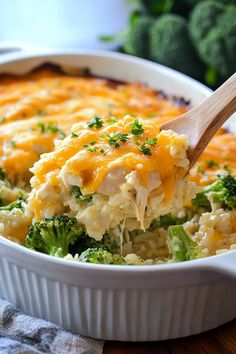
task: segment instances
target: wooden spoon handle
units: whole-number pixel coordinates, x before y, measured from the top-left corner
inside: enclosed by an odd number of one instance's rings
[[[194,136],[190,138],[190,146],[188,152],[188,157],[190,161],[190,168],[195,163],[199,156],[202,152],[215,133],[223,124],[236,110],[236,72],[208,98],[199,105],[192,109],[189,113],[189,118],[191,119],[192,127],[192,131],[194,131]]]
[[[180,134],[186,134],[189,138],[190,145],[187,154],[190,164],[189,168],[191,168],[198,158],[219,127],[221,127],[226,120],[236,111],[236,73],[235,73],[209,97],[201,103],[180,117],[161,126],[161,129],[171,129]]]
[[[205,125],[203,124],[203,130],[198,132],[200,133],[194,137],[194,140],[200,139],[194,147],[194,142],[190,138],[191,143],[187,153],[190,164],[189,168],[191,168],[205,148],[216,132],[223,124],[236,110],[236,97],[233,97],[223,109],[217,110],[217,106],[211,110],[213,111],[212,116],[207,116],[206,119]],[[220,98],[222,96],[219,96],[219,100]]]

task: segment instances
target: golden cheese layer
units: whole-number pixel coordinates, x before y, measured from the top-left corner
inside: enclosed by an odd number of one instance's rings
[[[47,173],[54,171],[58,174],[64,165],[68,174],[75,176],[80,176],[83,181],[82,187],[84,194],[88,194],[96,192],[104,178],[110,170],[121,167],[128,172],[136,170],[140,180],[141,184],[146,185],[148,178],[149,172],[158,172],[163,182],[169,184],[169,180],[175,179],[176,172],[175,159],[171,154],[171,146],[175,144],[179,145],[178,136],[172,132],[165,132],[161,133],[157,124],[145,123],[144,119],[137,122],[142,125],[144,131],[141,136],[136,136],[131,133],[131,128],[134,118],[130,116],[126,116],[121,120],[116,123],[106,125],[99,129],[93,128],[89,128],[86,123],[81,123],[74,125],[72,135],[59,144],[59,146],[53,153],[43,156],[43,158],[33,169],[38,182],[38,186],[45,182]],[[182,149],[186,151],[187,147],[187,143]]]
[[[113,183],[124,183],[126,178],[132,171],[137,177],[137,188],[143,188],[148,191],[151,183],[160,187],[163,194],[163,203],[166,205],[172,202],[176,185],[176,178],[182,179],[186,172],[188,165],[188,161],[186,157],[186,151],[188,147],[188,140],[186,136],[177,134],[172,131],[160,131],[158,125],[139,119],[128,116],[114,123],[105,123],[100,116],[97,120],[97,125],[91,125],[95,120],[75,124],[72,128],[72,133],[62,141],[57,143],[53,152],[42,155],[40,160],[36,162],[32,170],[34,176],[31,181],[33,189],[31,197],[32,210],[36,218],[40,218],[44,209],[49,189],[64,198],[70,191],[72,186],[79,186],[84,195],[99,193],[99,188],[107,183],[106,179],[110,172],[122,171],[124,178],[121,182],[117,181]],[[50,198],[48,206],[53,202]]]
[[[80,77],[65,74],[48,69],[39,69],[32,73],[21,77],[7,75],[0,78],[0,166],[4,168],[12,181],[23,178],[27,180],[29,176],[28,170],[39,158],[41,153],[52,151],[54,146],[54,140],[62,137],[69,132],[73,124],[82,121],[87,121],[95,115],[102,115],[106,121],[113,117],[118,119],[128,114],[138,116],[148,120],[160,123],[173,119],[185,111],[186,107],[180,106],[160,95],[156,91],[138,83],[115,83],[109,80],[86,76]]]
[[[190,180],[195,181],[199,185],[206,185],[210,184],[216,180],[218,174],[230,172],[236,177],[236,137],[234,134],[230,133],[223,129],[220,129],[210,142],[205,150],[200,157],[198,161],[195,165],[190,172]]]

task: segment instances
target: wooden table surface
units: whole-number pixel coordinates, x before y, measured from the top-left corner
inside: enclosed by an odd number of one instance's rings
[[[215,329],[205,333],[184,338],[158,342],[114,342],[110,341],[105,343],[103,354],[236,354],[236,320],[233,321]]]

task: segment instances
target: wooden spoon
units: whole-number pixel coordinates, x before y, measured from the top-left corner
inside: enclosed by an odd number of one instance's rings
[[[166,123],[161,126],[161,130],[166,130],[170,129],[179,134],[186,134],[189,138],[189,148],[187,152],[187,156],[190,162],[189,169],[191,168],[216,132],[223,124],[236,110],[236,72],[210,96],[201,103],[176,119]]]

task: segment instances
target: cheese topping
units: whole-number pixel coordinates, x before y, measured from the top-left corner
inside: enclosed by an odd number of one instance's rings
[[[57,72],[47,69],[39,69],[23,77],[9,76],[0,77],[0,166],[5,169],[9,178],[13,181],[24,178],[27,182],[30,176],[28,171],[39,158],[41,153],[52,151],[54,147],[54,140],[64,136],[59,132],[69,133],[73,124],[91,119],[95,114],[103,116],[104,120],[119,119],[128,114],[142,117],[148,120],[160,123],[172,119],[186,111],[185,107],[179,107],[164,97],[158,96],[156,91],[138,83],[115,83],[109,80],[90,77],[78,77]],[[41,130],[42,124],[56,128]]]
[[[64,165],[67,172],[72,175],[81,177],[83,182],[81,188],[84,194],[90,194],[96,192],[103,180],[110,170],[121,167],[127,171],[136,171],[142,184],[146,185],[148,180],[148,176],[150,172],[158,172],[164,184],[171,186],[171,180],[175,179],[176,171],[175,159],[171,154],[170,148],[174,141],[178,141],[178,136],[172,132],[160,132],[157,124],[145,124],[143,120],[140,120],[145,128],[142,136],[135,136],[130,133],[131,125],[134,120],[133,117],[127,116],[122,120],[112,125],[107,125],[100,129],[89,129],[86,123],[80,123],[73,126],[73,133],[77,137],[69,137],[59,144],[55,152],[44,156],[42,161],[36,164],[32,170],[36,178],[38,186],[45,182],[46,174],[53,171],[57,174]],[[143,145],[148,141],[152,141],[153,138],[157,139],[153,144],[154,146],[148,145],[148,155],[141,151]],[[108,139],[113,136],[116,137],[119,147],[114,147]],[[127,133],[127,140],[123,142],[119,140],[119,134],[123,135]]]
[[[190,172],[190,180],[194,181],[199,185],[207,185],[212,183],[217,179],[217,175],[226,173],[230,172],[236,178],[236,136],[233,134],[228,132],[223,129],[220,129],[217,134],[213,137],[211,141],[200,157],[195,165]]]

